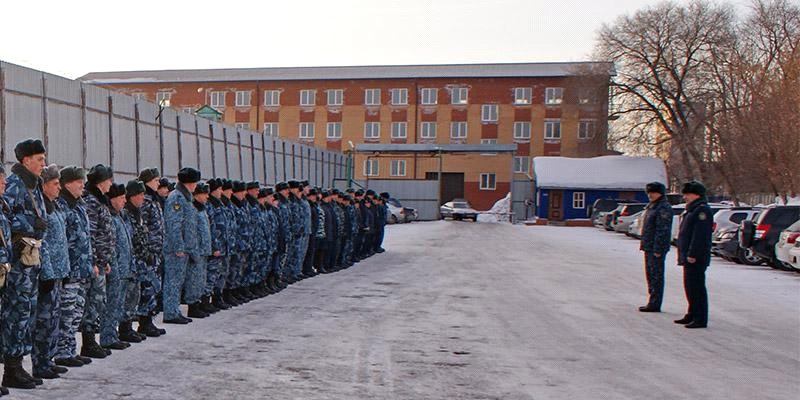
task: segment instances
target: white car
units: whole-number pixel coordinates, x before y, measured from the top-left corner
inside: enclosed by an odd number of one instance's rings
[[[792,261],[791,251],[797,248],[798,242],[800,239],[800,221],[797,221],[786,229],[781,232],[778,241],[775,245],[775,254],[778,261],[783,264],[784,267],[788,268],[797,269],[796,265]]]
[[[673,206],[673,220],[671,228],[672,234],[672,238],[673,244],[677,242],[679,232],[681,217],[685,209],[686,204],[680,204]],[[725,204],[715,203],[710,203],[708,204],[712,211],[712,214],[716,214],[718,211],[731,208],[730,206]]]
[[[645,212],[642,210],[634,213],[630,215],[623,215],[621,214],[617,217],[616,222],[613,226],[615,231],[621,233],[629,233],[629,227]]]
[[[795,247],[792,248],[789,253],[790,257],[789,264],[796,270],[800,270],[800,242],[796,242]]]
[[[449,218],[456,220],[471,219],[476,223],[479,212],[472,208],[470,204],[465,199],[456,199],[442,205],[440,208],[440,214],[442,219]]]
[[[640,239],[642,235],[643,224],[645,212],[643,211],[638,213],[635,219],[631,223],[628,229],[627,235],[635,238]]]

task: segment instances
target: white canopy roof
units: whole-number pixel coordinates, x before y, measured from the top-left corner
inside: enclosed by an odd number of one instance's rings
[[[666,167],[661,159],[650,157],[609,156],[591,158],[539,157],[533,158],[533,169],[537,187],[545,189],[594,189],[617,190],[644,190],[647,183],[656,181],[667,184]]]

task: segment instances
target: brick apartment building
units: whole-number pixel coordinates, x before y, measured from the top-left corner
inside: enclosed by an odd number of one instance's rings
[[[614,66],[606,63],[527,63],[458,65],[326,67],[97,72],[84,75],[81,80],[156,102],[168,99],[170,107],[189,112],[213,108],[222,122],[234,124],[240,129],[256,131],[329,149],[348,152],[353,144],[369,143],[398,144],[412,143],[517,144],[515,157],[505,154],[446,155],[443,161],[443,175],[456,180],[455,194],[461,193],[478,209],[487,209],[509,191],[512,180],[528,180],[532,156],[559,155],[569,157],[592,157],[607,154],[608,87]],[[368,179],[437,179],[438,159],[417,155],[378,158],[354,154],[354,179],[361,181]]]

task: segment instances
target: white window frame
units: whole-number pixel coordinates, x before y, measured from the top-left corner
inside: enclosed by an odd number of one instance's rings
[[[437,139],[437,122],[431,121],[425,121],[420,123],[420,139]]]
[[[391,122],[391,139],[407,139],[407,122]]]
[[[404,88],[395,88],[390,90],[391,97],[391,101],[390,99],[392,105],[408,105],[408,89]]]
[[[280,106],[280,90],[264,90],[264,106],[271,107]]]
[[[457,88],[452,88],[451,93],[451,104],[456,105],[468,105],[469,89],[465,87],[455,87]]]
[[[235,91],[235,107],[251,107],[251,95],[252,95],[251,91]]]
[[[466,139],[468,135],[468,126],[467,122],[461,121],[457,121],[455,122],[451,122],[450,133],[450,139]]]
[[[572,208],[575,209],[585,209],[586,207],[586,193],[584,192],[573,192],[573,203]]]
[[[532,104],[532,87],[519,87],[514,89],[514,105],[527,105]]]
[[[165,105],[168,106],[171,100],[172,92],[170,91],[157,91],[156,94],[156,104],[160,106],[161,105],[163,100],[166,100],[167,104]]]
[[[311,122],[300,122],[298,132],[298,137],[301,139],[315,139],[315,123]]]
[[[316,90],[312,89],[304,89],[300,91],[300,106],[316,106]]]
[[[364,168],[363,170],[364,176],[379,176],[379,160],[375,159],[368,159],[364,161]]]
[[[497,139],[495,138],[482,138],[480,142],[480,144],[497,144]],[[481,155],[488,156],[492,156],[498,154],[494,152],[490,152],[492,153],[481,153]]]
[[[549,87],[545,89],[545,101],[544,101],[546,105],[558,105],[563,103],[564,88],[560,87]]]
[[[544,121],[544,140],[561,140],[561,119],[549,119]],[[557,132],[555,131],[557,127]]]
[[[343,89],[328,89],[327,92],[327,100],[326,104],[329,106],[343,106]]]
[[[250,123],[248,122],[236,122],[235,125],[236,130],[250,130]]]
[[[131,95],[135,100],[140,101],[146,101],[147,99],[147,93],[145,92],[134,92],[136,93],[132,93]]]
[[[365,89],[364,94],[364,105],[370,106],[374,106],[381,105],[381,89]]]
[[[527,156],[514,156],[514,173],[526,174],[529,172],[530,164],[530,158]]]
[[[420,91],[420,105],[434,105],[438,104],[438,88],[422,88]]]
[[[596,132],[596,124],[597,120],[593,119],[583,119],[579,120],[577,138],[581,140],[587,140],[593,138]]]
[[[531,123],[526,121],[515,121],[513,127],[513,138],[516,140],[531,140]]]
[[[215,108],[225,107],[227,105],[225,104],[226,92],[224,91],[211,91],[209,95],[210,97],[210,107]]]
[[[484,104],[481,108],[481,122],[497,122],[498,120],[499,106],[496,104]]]
[[[326,129],[326,139],[342,139],[342,122],[328,122]]]
[[[364,122],[364,139],[380,139],[380,122]]]
[[[496,190],[496,173],[481,173],[479,183],[479,190]]]
[[[390,167],[390,176],[397,177],[406,176],[406,160],[391,160]]]
[[[263,127],[263,131],[264,135],[274,137],[278,137],[279,135],[279,123],[275,122],[266,122]]]

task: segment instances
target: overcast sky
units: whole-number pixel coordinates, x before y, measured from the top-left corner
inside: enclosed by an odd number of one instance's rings
[[[107,1],[25,1],[4,1],[0,26],[0,59],[74,79],[91,71],[299,66],[530,62],[587,60],[591,57],[596,31],[604,23],[611,23],[619,16],[656,3],[661,0],[495,0],[429,0],[253,1],[229,0],[212,2],[167,0]],[[742,5],[747,0],[734,0]]]

